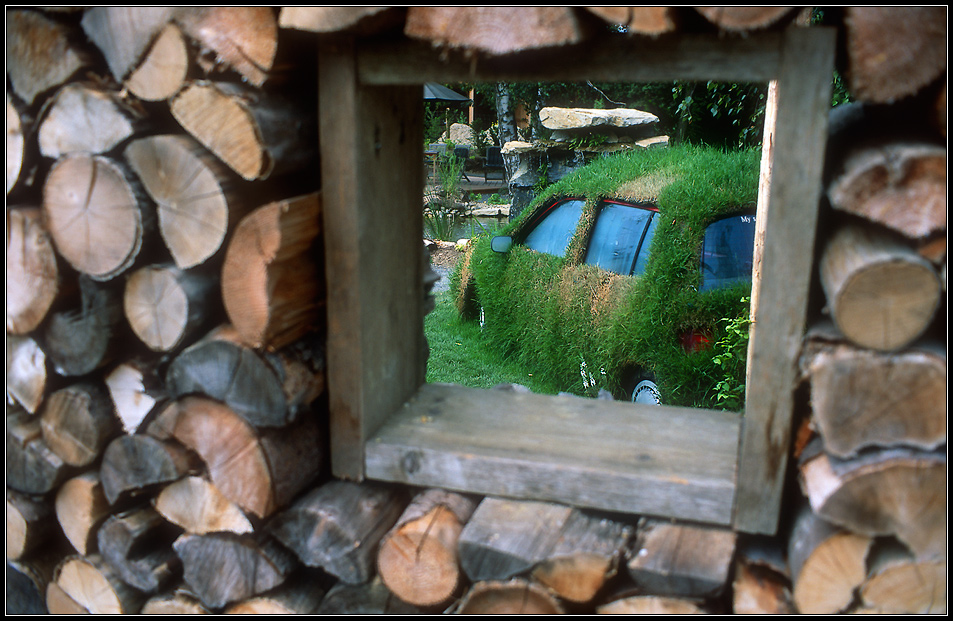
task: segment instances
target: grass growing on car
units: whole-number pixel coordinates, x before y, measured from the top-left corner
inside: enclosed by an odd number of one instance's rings
[[[527,207],[503,235],[560,197],[586,197],[589,218],[599,199],[608,198],[655,202],[659,209],[659,222],[644,277],[618,279],[592,267],[576,270],[574,279],[565,278],[567,260],[516,247],[504,255],[492,252],[486,239],[477,240],[466,268],[479,275],[477,294],[482,302],[487,320],[485,332],[509,357],[545,376],[541,379],[579,395],[593,392],[580,370],[585,368],[604,388],[617,393],[626,371],[618,361],[626,361],[655,372],[664,402],[695,407],[720,407],[712,387],[724,377],[711,350],[685,355],[677,334],[694,325],[711,325],[723,330],[720,320],[740,313],[738,300],[750,295],[750,285],[743,284],[701,294],[694,289],[700,280],[695,253],[709,221],[723,213],[756,205],[760,150],[730,152],[688,145],[664,149],[636,151],[598,160],[551,185]],[[582,252],[585,244],[578,234],[570,244],[569,256]],[[716,332],[713,343],[723,336]]]

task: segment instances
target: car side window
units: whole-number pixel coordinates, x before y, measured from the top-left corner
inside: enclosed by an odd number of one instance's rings
[[[558,256],[564,256],[570,241],[578,226],[582,213],[584,201],[578,200],[568,200],[557,204],[547,211],[524,239],[523,245],[533,250]]]
[[[756,220],[754,213],[731,216],[714,221],[706,229],[701,252],[701,265],[702,281],[700,290],[704,291],[752,279],[753,254]]]
[[[586,264],[596,265],[606,270],[625,275],[640,274],[643,270],[651,237],[650,233],[655,231],[651,225],[655,211],[648,208],[606,201],[598,214],[589,243],[585,259]]]

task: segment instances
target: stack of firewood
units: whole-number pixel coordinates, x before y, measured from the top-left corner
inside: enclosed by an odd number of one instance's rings
[[[335,480],[327,472],[320,183],[317,172],[315,32],[405,36],[480,56],[580,43],[611,23],[648,38],[700,30],[730,33],[791,26],[803,14],[791,7],[294,7],[284,8],[48,7],[7,10],[7,612],[98,613],[574,613],[945,611],[945,256],[945,7],[859,7],[827,14],[843,40],[840,68],[852,95],[864,102],[833,117],[824,226],[818,237],[818,281],[829,323],[816,325],[805,341],[802,370],[810,395],[796,452],[800,490],[777,537],[744,537],[730,531],[635,516],[605,515],[550,503],[472,497],[448,491]]]

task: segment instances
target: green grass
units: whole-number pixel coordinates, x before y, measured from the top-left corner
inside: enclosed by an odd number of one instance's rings
[[[505,357],[484,338],[478,322],[462,321],[456,312],[451,294],[447,291],[435,294],[436,307],[425,319],[425,331],[430,348],[427,370],[427,381],[431,383],[451,383],[473,388],[490,388],[503,383],[513,383],[525,386],[535,393],[554,394],[559,390],[554,386],[541,381],[542,374],[536,374],[520,366],[513,360]]]

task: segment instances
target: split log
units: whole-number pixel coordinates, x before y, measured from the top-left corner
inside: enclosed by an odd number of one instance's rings
[[[512,500],[488,497],[482,500],[461,533],[459,542],[461,567],[472,582],[504,580],[529,571],[538,563],[544,560],[553,548],[556,539],[573,512],[573,508],[553,503]]]
[[[870,571],[860,590],[861,601],[868,607],[886,614],[947,614],[947,580],[946,559],[918,561],[900,544],[892,540],[885,540],[875,545],[869,556],[868,563]]]
[[[171,592],[153,596],[144,603],[141,610],[141,615],[188,615],[213,614],[194,595],[183,589],[176,589]]]
[[[7,156],[6,169],[6,192],[8,196],[12,189],[17,185],[23,166],[25,151],[24,123],[21,118],[21,113],[8,92],[6,99],[6,124],[7,128],[6,149]]]
[[[800,614],[834,614],[844,611],[854,598],[855,590],[864,582],[866,558],[872,544],[871,538],[844,530],[820,518],[806,504],[799,508],[789,537],[788,548],[788,560],[792,579],[794,604]]]
[[[591,602],[616,574],[619,563],[632,532],[631,526],[614,520],[580,511],[575,509],[558,535],[551,551],[532,569],[531,577],[547,588],[563,600],[581,604]]]
[[[127,434],[134,434],[149,416],[166,397],[164,390],[153,362],[139,359],[130,359],[116,365],[106,376],[104,380],[113,402],[115,411],[122,425],[123,431]]]
[[[212,313],[219,298],[219,280],[215,273],[199,270],[184,271],[172,264],[163,264],[143,267],[133,272],[127,280],[123,299],[124,313],[135,335],[153,351],[168,352],[178,348],[187,342],[216,318]]]
[[[166,585],[179,574],[180,563],[172,548],[173,543],[181,532],[168,523],[151,506],[146,505],[111,515],[97,531],[98,551],[105,563],[127,584],[145,593],[155,593]]]
[[[288,505],[292,499],[314,481],[323,467],[325,454],[321,427],[315,415],[303,415],[295,422],[284,427],[271,429],[256,429],[225,404],[202,397],[186,397],[165,408],[149,432],[173,437],[202,458],[212,483],[230,501],[259,518],[263,518]]]
[[[20,560],[53,539],[56,535],[59,527],[55,515],[50,504],[40,497],[20,493],[8,488],[6,492],[6,554],[8,560]]]
[[[523,578],[514,578],[508,581],[484,581],[473,585],[463,598],[455,610],[456,614],[534,614],[539,615],[566,614],[563,606],[555,596],[543,587]]]
[[[939,304],[942,286],[935,269],[913,249],[882,232],[855,225],[845,225],[840,228],[827,243],[820,261],[821,280],[833,320],[842,333],[853,342],[863,347],[887,351],[905,347],[921,336],[932,323]]]
[[[65,482],[56,493],[54,504],[57,520],[68,541],[79,554],[85,556],[96,552],[96,533],[103,521],[108,518],[111,508],[103,492],[98,473],[92,469]]]
[[[73,473],[73,469],[62,460],[46,443],[42,436],[39,419],[31,415],[20,408],[8,406],[6,414],[6,481],[7,487],[27,494],[42,495],[54,490]]]
[[[543,6],[537,7],[524,6],[516,7],[494,6],[480,7],[429,7],[412,7],[408,8],[404,32],[409,37],[425,41],[434,45],[496,55],[500,55],[528,50],[569,45],[581,42],[585,34],[583,25],[574,12],[572,7]]]
[[[851,94],[859,100],[880,103],[889,103],[914,94],[946,72],[947,8],[942,6],[915,7],[911,6],[863,6],[844,8],[844,32],[845,57],[842,61],[846,83]]]
[[[83,381],[58,390],[46,399],[40,412],[40,427],[46,444],[68,465],[81,467],[86,466],[99,459],[109,442],[121,432],[120,424],[115,415],[111,400],[104,386],[99,383]]]
[[[787,559],[777,537],[750,537],[739,543],[737,556],[734,562],[734,576],[732,584],[732,614],[782,615],[795,613],[790,586],[790,577],[788,573]]]
[[[52,238],[43,222],[40,209],[32,207],[7,209],[6,286],[7,295],[6,328],[8,334],[24,335],[35,330],[45,318],[60,292],[60,274]]]
[[[69,600],[87,614],[138,614],[145,598],[142,593],[124,583],[99,555],[68,557],[57,567],[54,580],[56,585]],[[76,614],[76,610],[68,604],[63,607],[53,604],[48,596],[47,601],[51,614]]]
[[[62,308],[51,313],[41,328],[39,335],[41,345],[54,368],[59,375],[67,377],[85,376],[113,361],[123,347],[128,346],[127,335],[122,309],[122,293],[116,283],[100,283],[84,275],[78,275],[79,297],[63,303]]]
[[[161,30],[138,66],[129,74],[124,84],[131,94],[144,101],[161,101],[171,98],[184,86],[189,70],[189,53],[183,34],[176,25],[169,23]]]
[[[626,27],[627,32],[635,34],[654,36],[675,32],[679,28],[680,20],[678,7],[634,7],[610,6],[608,7],[585,7],[585,9],[606,21]]]
[[[691,526],[645,519],[640,525],[637,543],[627,564],[628,573],[645,592],[660,595],[672,595],[696,598],[717,596],[727,583],[731,562],[734,556],[737,534],[729,530],[712,527]]]
[[[274,92],[259,91],[247,86],[224,82],[197,81],[188,85],[169,102],[173,115],[183,128],[233,170],[246,180],[262,180],[271,176],[298,171],[311,162],[314,152],[314,130],[310,123],[313,113],[300,110],[297,103]]]
[[[49,377],[45,354],[33,338],[12,335],[8,333],[6,341],[6,392],[9,399],[19,404],[23,409],[32,414],[37,412],[46,394]]]
[[[347,615],[420,614],[421,610],[404,602],[387,589],[378,576],[363,584],[352,585],[344,582],[338,582],[330,588],[316,611],[317,615]]]
[[[33,10],[9,10],[6,14],[7,39],[6,43],[7,75],[14,93],[28,105],[32,105],[39,94],[45,93],[67,81],[82,68],[90,64],[89,55],[73,44],[75,37],[70,28]]]
[[[810,379],[813,423],[824,439],[825,451],[838,457],[849,457],[866,448],[903,445],[931,451],[946,443],[946,419],[947,371],[944,346],[939,343],[895,353],[872,352],[843,343],[827,343],[820,338],[812,339],[811,335],[819,332],[811,330],[805,348],[805,373]]]
[[[97,280],[110,280],[130,268],[138,257],[154,226],[154,210],[132,174],[116,161],[101,155],[77,153],[61,157],[51,168],[43,189],[43,213],[49,232],[60,255],[77,270]]]
[[[598,606],[596,610],[598,614],[654,615],[692,614],[697,615],[709,613],[697,602],[681,598],[643,595],[626,597]]]
[[[209,481],[201,477],[189,476],[169,484],[162,488],[154,501],[155,508],[166,520],[181,527],[186,533],[199,535],[215,532],[228,532],[240,535],[254,532],[254,527],[239,507],[230,501]]]
[[[407,505],[403,490],[387,485],[332,480],[308,492],[275,517],[268,529],[283,545],[292,550],[305,565],[320,568],[348,584],[366,583],[375,573],[376,557],[381,540],[393,526]]]
[[[895,536],[921,559],[946,558],[946,461],[943,452],[926,453],[896,448],[875,451],[847,460],[837,459],[822,452],[806,458],[800,466],[800,485],[817,516],[852,532],[870,537],[881,536]]]
[[[444,604],[455,594],[461,583],[458,549],[459,535],[475,509],[476,503],[473,498],[439,489],[429,489],[415,496],[398,520],[395,526],[382,540],[377,560],[378,573],[388,589],[404,601],[423,608],[427,608]]]
[[[310,194],[292,199],[273,202],[258,208],[241,220],[228,244],[221,275],[221,295],[230,320],[244,342],[254,348],[280,349],[319,327],[319,308],[324,297],[323,270],[316,243],[320,232],[320,194]]]
[[[255,427],[281,427],[295,420],[324,390],[323,360],[319,362],[305,359],[306,352],[290,347],[276,353],[258,352],[240,343],[237,333],[229,324],[215,329],[198,342],[182,351],[171,363],[166,374],[167,389],[173,397],[191,394],[201,394],[224,403]]]
[[[225,609],[225,614],[314,614],[325,595],[326,589],[322,587],[323,578],[318,571],[305,568],[301,568],[294,573],[281,585],[265,594],[235,604]]]
[[[727,7],[692,7],[709,21],[720,29],[728,31],[746,32],[784,24],[789,19],[793,19],[796,13],[796,7],[762,6],[731,6]]]
[[[947,223],[947,203],[946,194],[947,176],[946,147],[918,142],[887,141],[881,144],[864,146],[853,150],[844,159],[827,189],[827,195],[833,209],[861,217],[887,227],[912,239],[922,239],[934,234],[946,232]]]
[[[214,156],[194,140],[184,135],[169,134],[149,137],[134,141],[125,149],[124,157],[143,184],[146,191],[156,204],[160,235],[178,267],[188,269],[203,264],[218,253],[231,229],[248,210],[247,202],[238,192],[240,185],[234,175]]]
[[[87,36],[101,51],[112,74],[118,83],[122,83],[133,69],[138,65],[155,38],[172,17],[175,9],[171,7],[144,6],[128,7],[111,6],[113,7],[94,7],[85,11],[81,23],[83,29]]]
[[[397,7],[322,6],[283,6],[279,18],[279,27],[320,33],[348,32],[361,35],[373,35],[402,24],[405,16],[405,10]]]
[[[100,468],[100,477],[104,493],[111,506],[121,500],[150,493],[193,472],[201,471],[203,465],[199,457],[176,442],[159,440],[150,436],[149,435],[121,435],[110,442],[103,453]]]
[[[297,566],[296,560],[290,552],[269,538],[260,534],[254,536],[238,537],[228,533],[211,533],[204,535],[183,534],[172,545],[182,563],[184,580],[207,608],[218,609],[232,603],[242,601],[275,588],[282,584]]]
[[[120,99],[118,94],[92,84],[73,82],[59,89],[49,101],[46,112],[39,125],[38,138],[40,153],[45,157],[56,159],[71,153],[106,153],[136,133],[143,125],[143,117]]]
[[[179,8],[174,19],[186,35],[197,42],[202,49],[198,61],[208,75],[219,65],[233,69],[252,85],[259,87],[263,85],[273,65],[277,49],[278,29],[274,9],[270,7],[234,6]]]

